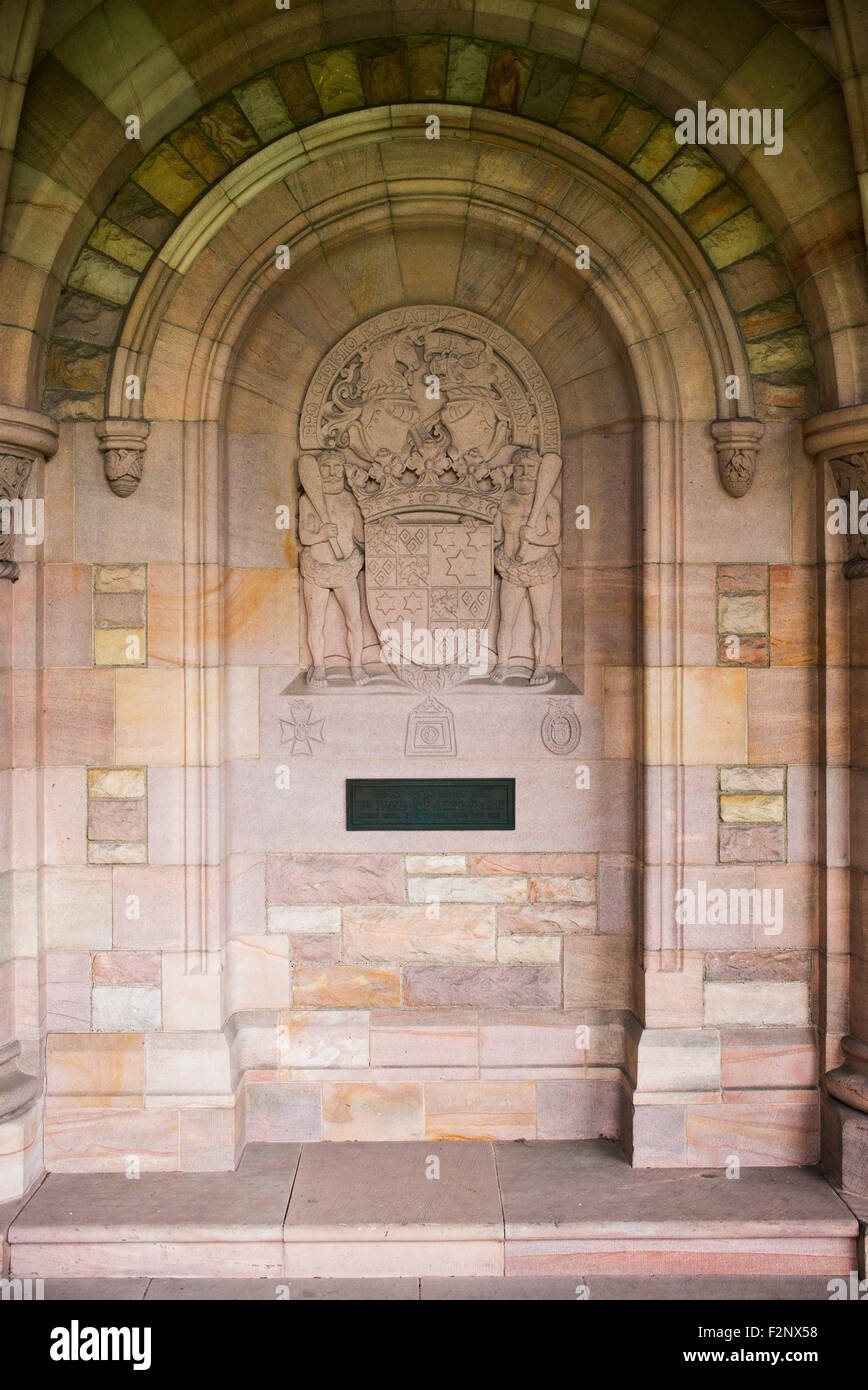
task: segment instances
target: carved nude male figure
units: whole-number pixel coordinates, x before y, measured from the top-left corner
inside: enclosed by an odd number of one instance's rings
[[[329,596],[332,592],[344,616],[353,684],[364,685],[371,679],[362,664],[363,626],[357,577],[364,563],[363,549],[364,535],[362,516],[356,501],[345,485],[345,459],[340,450],[328,449],[317,454],[303,454],[299,460],[299,477],[304,490],[299,503],[300,568],[312,664],[307,673],[307,684],[316,689],[327,686],[324,644],[324,623]]]
[[[532,685],[547,684],[554,676],[546,661],[551,642],[550,614],[559,562],[556,549],[560,539],[560,511],[552,491],[561,467],[561,458],[553,452],[542,457],[534,448],[520,447],[512,455],[513,480],[502,499],[499,522],[496,527],[494,565],[501,577],[500,606],[501,615],[497,644],[497,664],[489,679],[500,684],[508,677],[516,621],[526,594],[530,604],[533,622],[533,647],[534,667],[530,679]]]

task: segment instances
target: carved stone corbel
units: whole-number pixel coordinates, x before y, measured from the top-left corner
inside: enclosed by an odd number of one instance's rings
[[[764,425],[760,421],[747,418],[733,418],[713,421],[710,427],[715,444],[720,481],[724,489],[731,497],[739,498],[745,495],[751,487],[755,474],[759,444],[764,432]]]
[[[849,525],[847,531],[848,557],[843,567],[844,576],[850,580],[868,577],[868,535],[862,534],[860,528],[861,516],[868,508],[860,505],[868,502],[868,406],[860,405],[829,412],[804,423],[803,432],[806,452],[820,461],[829,464],[837,496],[847,505]]]
[[[17,510],[20,514],[22,500],[29,481],[34,463],[40,457],[47,460],[57,449],[57,431],[53,420],[41,414],[9,405],[0,405],[0,578],[15,583],[21,574],[15,558],[16,516],[15,502],[19,504]]]
[[[132,494],[138,486],[142,476],[147,438],[150,426],[148,421],[127,419],[106,419],[95,426],[97,436],[100,441],[99,448],[103,455],[105,476],[110,488],[117,496],[126,497]]]

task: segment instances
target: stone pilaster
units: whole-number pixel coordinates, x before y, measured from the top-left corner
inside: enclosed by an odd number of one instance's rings
[[[0,1203],[25,1191],[41,1169],[41,1081],[22,1067],[20,1039],[15,1036],[16,1016],[21,1016],[13,998],[11,1026],[0,1031]],[[36,460],[48,458],[57,449],[57,432],[53,421],[46,416],[14,406],[0,405],[0,580],[16,581],[20,574],[15,558],[16,532],[24,515],[22,501]],[[12,708],[10,670],[0,667],[0,746],[11,750],[11,763],[14,767],[16,751],[12,742]],[[11,647],[13,596],[11,584],[0,583],[0,648],[8,652]],[[14,961],[0,951],[0,972],[5,973],[4,988],[14,979]],[[0,933],[0,938],[14,941],[14,934]],[[8,846],[1,847],[0,854],[8,860]]]
[[[849,1033],[840,1042],[843,1061],[825,1076],[823,1111],[823,1162],[832,1179],[848,1190],[868,1194],[868,891],[868,841],[864,812],[865,791],[868,784],[868,749],[858,720],[851,720],[850,749],[850,808]],[[860,533],[860,503],[868,501],[868,404],[825,413],[804,424],[805,450],[823,466],[828,464],[838,497],[844,502],[847,519],[847,557],[843,570],[849,580],[850,684],[850,711],[857,711],[863,698],[865,624],[868,618],[868,534]]]

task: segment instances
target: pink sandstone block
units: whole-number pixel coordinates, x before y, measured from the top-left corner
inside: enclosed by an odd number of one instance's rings
[[[816,1084],[818,1065],[816,1042],[812,1028],[770,1027],[766,1028],[723,1028],[720,1033],[721,1045],[722,1085],[727,1089],[782,1087],[810,1087]]]
[[[43,760],[46,765],[70,765],[107,766],[114,761],[114,672],[109,670],[61,669],[44,671],[43,680],[42,726],[43,730]]]
[[[505,905],[497,908],[497,925],[498,935],[534,933],[545,935],[577,932],[594,933],[597,925],[597,908],[594,903],[569,905],[561,904],[536,903],[531,905]]]
[[[468,858],[468,870],[471,875],[500,874],[533,874],[583,876],[593,876],[596,871],[596,858],[594,854],[546,853],[507,853],[499,854],[491,852],[483,855],[471,854]]]
[[[403,878],[400,857],[388,855],[270,854],[267,861],[266,880],[268,902],[289,904],[325,903],[404,902]]]
[[[119,985],[145,985],[158,986],[161,982],[161,963],[159,954],[155,952],[114,951],[110,952],[98,952],[93,955],[93,980],[94,984]]]
[[[566,1017],[550,1012],[541,1012],[537,1014],[515,1012],[498,1015],[482,1015],[479,1024],[479,1062],[483,1067],[530,1066],[576,1066],[585,1063],[589,1050],[589,1039],[585,1030],[584,1011]]]
[[[340,934],[330,933],[322,935],[294,935],[290,937],[290,957],[293,962],[316,961],[336,963],[340,960],[341,946]]]
[[[560,1004],[560,970],[559,966],[518,964],[506,966],[432,966],[412,965],[404,968],[404,1000],[410,1006],[434,1006],[453,1005],[464,1008],[483,1007],[537,1007]]]
[[[730,1154],[736,1155],[744,1166],[777,1165],[806,1165],[816,1163],[819,1155],[818,1097],[814,1095],[788,1104],[773,1104],[760,1099],[753,1103],[687,1107],[687,1163],[696,1166],[725,1167]]]
[[[424,959],[493,961],[495,957],[495,908],[454,903],[438,903],[433,911],[430,906],[348,906],[343,909],[344,960],[349,961],[389,962]]]
[[[525,1081],[468,1081],[425,1082],[424,1090],[425,1112],[425,1135],[432,1139],[532,1139],[536,1137],[536,1093],[534,1083]]]
[[[48,564],[43,567],[43,602],[44,606],[43,663],[45,667],[88,667],[92,665],[92,570],[90,566]]]
[[[566,1008],[579,1007],[618,1008],[629,1007],[632,998],[634,945],[632,939],[619,935],[594,936],[572,935],[564,938],[564,1004]]]
[[[92,840],[111,840],[128,841],[144,839],[146,834],[145,805],[143,800],[91,800],[88,809],[88,837]]]
[[[185,942],[185,870],[179,866],[148,865],[144,866],[119,866],[114,870],[113,893],[113,946],[126,950],[181,950]]]
[[[244,1139],[246,1143],[268,1142],[277,1143],[315,1141],[322,1137],[321,1095],[319,1086],[292,1081],[272,1081],[246,1084],[244,1092],[245,1124]]]
[[[75,954],[48,952],[41,959],[41,969],[44,983],[45,1027],[48,1033],[88,1032],[90,1028],[90,1001],[91,991],[90,966],[91,956],[85,952]]]
[[[804,980],[810,978],[810,957],[807,951],[793,951],[756,950],[740,952],[711,951],[705,955],[705,978],[707,982],[734,981],[785,981]]]
[[[596,883],[592,877],[575,877],[556,876],[552,877],[530,877],[530,899],[531,903],[574,902],[585,904],[593,903],[596,898]]]
[[[432,1010],[414,1011],[409,1008],[393,1011],[378,1011],[371,1015],[370,1045],[372,1066],[476,1066],[480,1058],[476,1014],[462,1014],[456,1011],[437,1012]]]
[[[620,1135],[622,1093],[618,1081],[569,1080],[540,1080],[536,1086],[537,1112],[536,1138],[541,1139],[562,1139],[577,1140],[593,1138],[617,1139]]]
[[[722,863],[749,863],[765,861],[781,862],[786,858],[784,826],[778,825],[742,827],[724,826],[720,827],[719,856]]]
[[[104,1172],[127,1172],[131,1158],[138,1163],[142,1172],[176,1172],[179,1167],[178,1115],[176,1110],[67,1107],[61,1102],[47,1104],[45,1123],[45,1166],[49,1171],[71,1173]]]

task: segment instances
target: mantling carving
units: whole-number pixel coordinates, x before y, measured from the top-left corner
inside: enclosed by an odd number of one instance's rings
[[[12,502],[22,498],[31,474],[34,458],[15,454],[1,454],[0,459],[0,503],[5,501]],[[14,517],[5,507],[0,512],[0,577],[16,583],[20,574],[19,566],[14,559],[15,541]]]
[[[759,443],[764,432],[763,423],[756,420],[735,418],[711,422],[711,430],[717,453],[718,472],[722,486],[731,497],[740,498],[749,491],[755,475]]]
[[[806,452],[822,464],[829,463],[837,495],[846,504],[847,518],[848,557],[843,567],[844,576],[851,580],[868,577],[868,536],[861,533],[860,528],[864,517],[859,514],[861,505],[868,500],[868,406],[861,404],[824,413],[804,422],[803,435]]]
[[[440,306],[420,306],[383,313],[361,325],[333,348],[316,371],[302,406],[299,537],[312,666],[307,677],[312,687],[326,684],[322,638],[327,596],[333,592],[345,619],[352,676],[358,684],[369,678],[361,663],[362,617],[355,604],[361,572],[368,612],[381,643],[381,657],[408,686],[437,691],[488,671],[497,646],[496,683],[510,675],[516,619],[526,604],[533,624],[532,683],[543,684],[553,677],[551,616],[559,564],[561,456],[555,399],[537,364],[513,337],[480,315]],[[501,580],[499,634],[492,631],[496,571]]]
[[[858,500],[857,514],[862,503],[868,503],[868,450],[860,450],[847,455],[843,455],[829,460],[838,496],[849,506],[851,494],[855,493]],[[848,533],[848,558],[843,567],[845,578],[854,579],[868,576],[868,534],[861,533],[860,524],[861,517],[853,518],[856,524],[850,526]]]
[[[56,452],[58,442],[57,431],[54,421],[50,417],[17,406],[0,405],[0,502],[19,503],[19,508],[29,481],[34,463],[39,458],[48,459]],[[0,508],[0,578],[15,582],[19,577],[19,567],[15,560],[15,510],[10,507]]]
[[[127,497],[135,491],[142,477],[147,438],[150,427],[149,422],[142,420],[106,419],[95,426],[103,459],[105,476],[110,488],[117,496]]]

